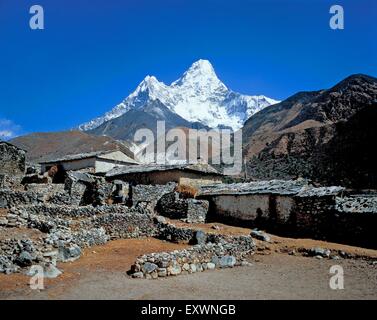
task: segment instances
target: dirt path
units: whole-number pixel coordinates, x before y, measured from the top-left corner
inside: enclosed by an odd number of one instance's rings
[[[276,238],[272,248],[250,257],[251,266],[212,271],[154,280],[131,279],[126,273],[137,256],[145,252],[160,251],[169,251],[186,247],[153,239],[137,239],[112,241],[105,245],[91,248],[85,251],[82,258],[72,263],[58,265],[65,273],[60,277],[46,282],[46,289],[40,292],[30,290],[28,286],[28,277],[21,275],[0,275],[0,299],[7,299],[377,299],[377,266],[371,262],[360,260],[334,260],[310,258],[279,253],[274,251],[288,243],[291,249],[295,244],[315,245],[344,246],[307,240]],[[344,269],[345,277],[345,290],[331,290],[329,286],[330,275],[329,270],[333,264],[341,265]],[[358,248],[348,247],[349,250],[363,250]]]

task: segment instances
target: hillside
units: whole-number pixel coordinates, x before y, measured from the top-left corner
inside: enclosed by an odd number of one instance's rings
[[[130,145],[126,143],[114,140],[113,138],[102,136],[94,136],[78,131],[66,131],[62,132],[34,133],[27,135],[18,137],[10,141],[13,144],[28,151],[27,154],[27,161],[36,162],[57,158],[70,154],[112,150],[116,149],[120,150],[129,156],[133,158],[133,154],[130,150]]]
[[[301,92],[278,104],[268,107],[251,117],[245,124],[243,135],[245,155],[248,160],[247,165],[247,170],[249,177],[259,179],[307,177],[321,183],[336,183],[351,187],[377,187],[377,174],[375,164],[377,160],[374,154],[376,131],[374,124],[377,120],[376,108],[377,102],[377,79],[364,75],[354,75],[345,79],[330,89],[311,92]]]

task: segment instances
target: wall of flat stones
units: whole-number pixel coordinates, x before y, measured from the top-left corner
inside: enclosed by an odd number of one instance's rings
[[[88,230],[94,228],[103,228],[108,235],[113,239],[122,238],[133,238],[156,235],[157,231],[156,227],[151,216],[133,208],[129,208],[123,205],[109,205],[93,207],[89,206],[82,207],[40,204],[20,207],[15,207],[10,209],[10,215],[17,217],[24,217],[25,226],[31,226],[42,231],[50,230],[59,226],[72,227],[76,229]]]
[[[132,238],[147,237],[151,237],[155,236],[158,232],[154,223],[151,217],[147,215],[141,214],[131,213],[125,214],[113,213],[92,217],[88,222],[95,227],[100,227],[104,228],[106,232],[110,237],[112,239],[123,239]]]
[[[4,189],[21,190],[23,189],[23,187],[21,183],[22,179],[22,176],[20,175],[14,175],[4,174],[0,174],[0,189]]]
[[[55,261],[71,261],[80,257],[81,253],[80,248],[103,244],[111,239],[149,237],[155,236],[158,232],[156,225],[150,215],[122,205],[112,205],[94,207],[90,206],[83,207],[41,204],[37,205],[20,206],[9,209],[7,215],[0,217],[0,231],[19,228],[27,228],[36,229],[44,233],[40,243],[35,244],[37,255],[24,254],[34,264],[49,263],[51,257],[38,254],[51,250],[58,251],[54,256]],[[24,266],[16,261],[20,253],[16,247],[17,243],[7,244],[15,250],[6,251],[0,240],[0,272],[16,272]]]
[[[14,146],[4,143],[0,142],[0,174],[16,175],[20,175],[24,174],[25,170],[25,151],[19,149]]]
[[[296,235],[310,237],[317,239],[327,239],[331,231],[331,221],[334,216],[335,202],[335,196],[327,196],[325,197],[299,197],[295,198],[295,205],[294,210],[291,214],[292,218],[290,221],[292,225],[292,230]]]
[[[19,206],[32,204],[41,203],[43,202],[43,194],[35,193],[37,192],[20,191],[16,191],[5,189],[0,189],[0,208],[10,208],[15,206]]]
[[[141,213],[123,205],[107,205],[94,207],[92,206],[72,206],[66,205],[44,204],[40,204],[23,206],[19,207],[14,207],[10,209],[10,212],[17,214],[19,212],[25,212],[29,214],[42,215],[47,215],[53,218],[59,217],[72,218],[93,217],[91,216],[113,213],[121,213],[125,214],[132,213]]]
[[[168,193],[161,197],[157,204],[156,209],[157,213],[163,216],[174,219],[181,219],[187,222],[192,223],[202,223],[206,221],[207,214],[209,209],[209,202],[205,200],[187,199],[180,198],[178,192],[172,192]]]
[[[186,274],[211,270],[218,268],[230,268],[241,265],[245,256],[254,250],[255,244],[250,236],[229,237],[217,236],[212,236],[211,239],[208,235],[206,243],[195,245],[187,249],[170,252],[156,253],[146,254],[138,257],[131,270],[132,276],[135,278],[155,279],[160,277],[175,276],[182,274]]]
[[[160,198],[169,193],[172,193],[176,187],[176,183],[169,183],[165,185],[140,185],[130,186],[130,191],[129,195],[132,202],[134,206],[141,202],[148,202],[153,204],[155,207]]]
[[[194,234],[195,236],[196,230],[195,229],[189,228],[178,227],[174,225],[169,223],[165,223],[157,222],[158,233],[157,237],[160,239],[165,240],[172,242],[179,243],[188,243],[194,239]]]

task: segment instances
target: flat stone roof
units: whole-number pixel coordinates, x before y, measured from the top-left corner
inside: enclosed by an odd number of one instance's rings
[[[222,176],[223,175],[210,165],[199,163],[201,164],[175,164],[171,165],[149,164],[141,165],[125,167],[118,167],[111,170],[106,174],[106,177],[115,177],[129,174],[138,173],[148,173],[152,172],[178,170],[194,172],[198,172],[205,175],[209,175],[210,174]]]
[[[112,153],[117,151],[122,152],[119,150],[110,150],[108,151],[102,151],[86,153],[67,155],[63,157],[45,161],[39,162],[41,164],[50,164],[55,163],[72,161],[76,160],[80,160],[90,158],[101,158],[102,160],[101,156]],[[129,161],[117,160],[118,161],[126,163],[131,163],[138,164],[138,162],[137,162],[131,158],[127,156],[127,158],[129,158]],[[102,159],[106,160],[106,157]]]
[[[298,179],[296,180],[278,180],[256,181],[245,183],[222,184],[206,186],[202,186],[198,192],[198,196],[215,195],[226,195],[269,194],[292,195],[292,196],[307,197],[331,195],[336,195],[345,190],[343,187],[323,187],[317,188],[309,184],[309,180],[303,179]]]

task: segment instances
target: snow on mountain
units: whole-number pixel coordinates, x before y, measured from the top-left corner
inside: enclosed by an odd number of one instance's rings
[[[121,116],[132,109],[139,109],[144,107],[148,101],[154,100],[158,100],[164,104],[167,108],[176,113],[186,120],[192,122],[199,122],[207,126],[214,128],[220,126],[232,127],[235,130],[241,128],[246,120],[252,115],[269,105],[278,103],[279,101],[261,95],[255,96],[244,95],[234,92],[226,87],[218,78],[212,65],[208,60],[199,60],[193,64],[183,75],[181,78],[169,85],[159,81],[153,76],[147,76],[139,85],[134,92],[114,108],[104,115],[79,126],[80,130],[86,131],[93,129],[110,120]]]

